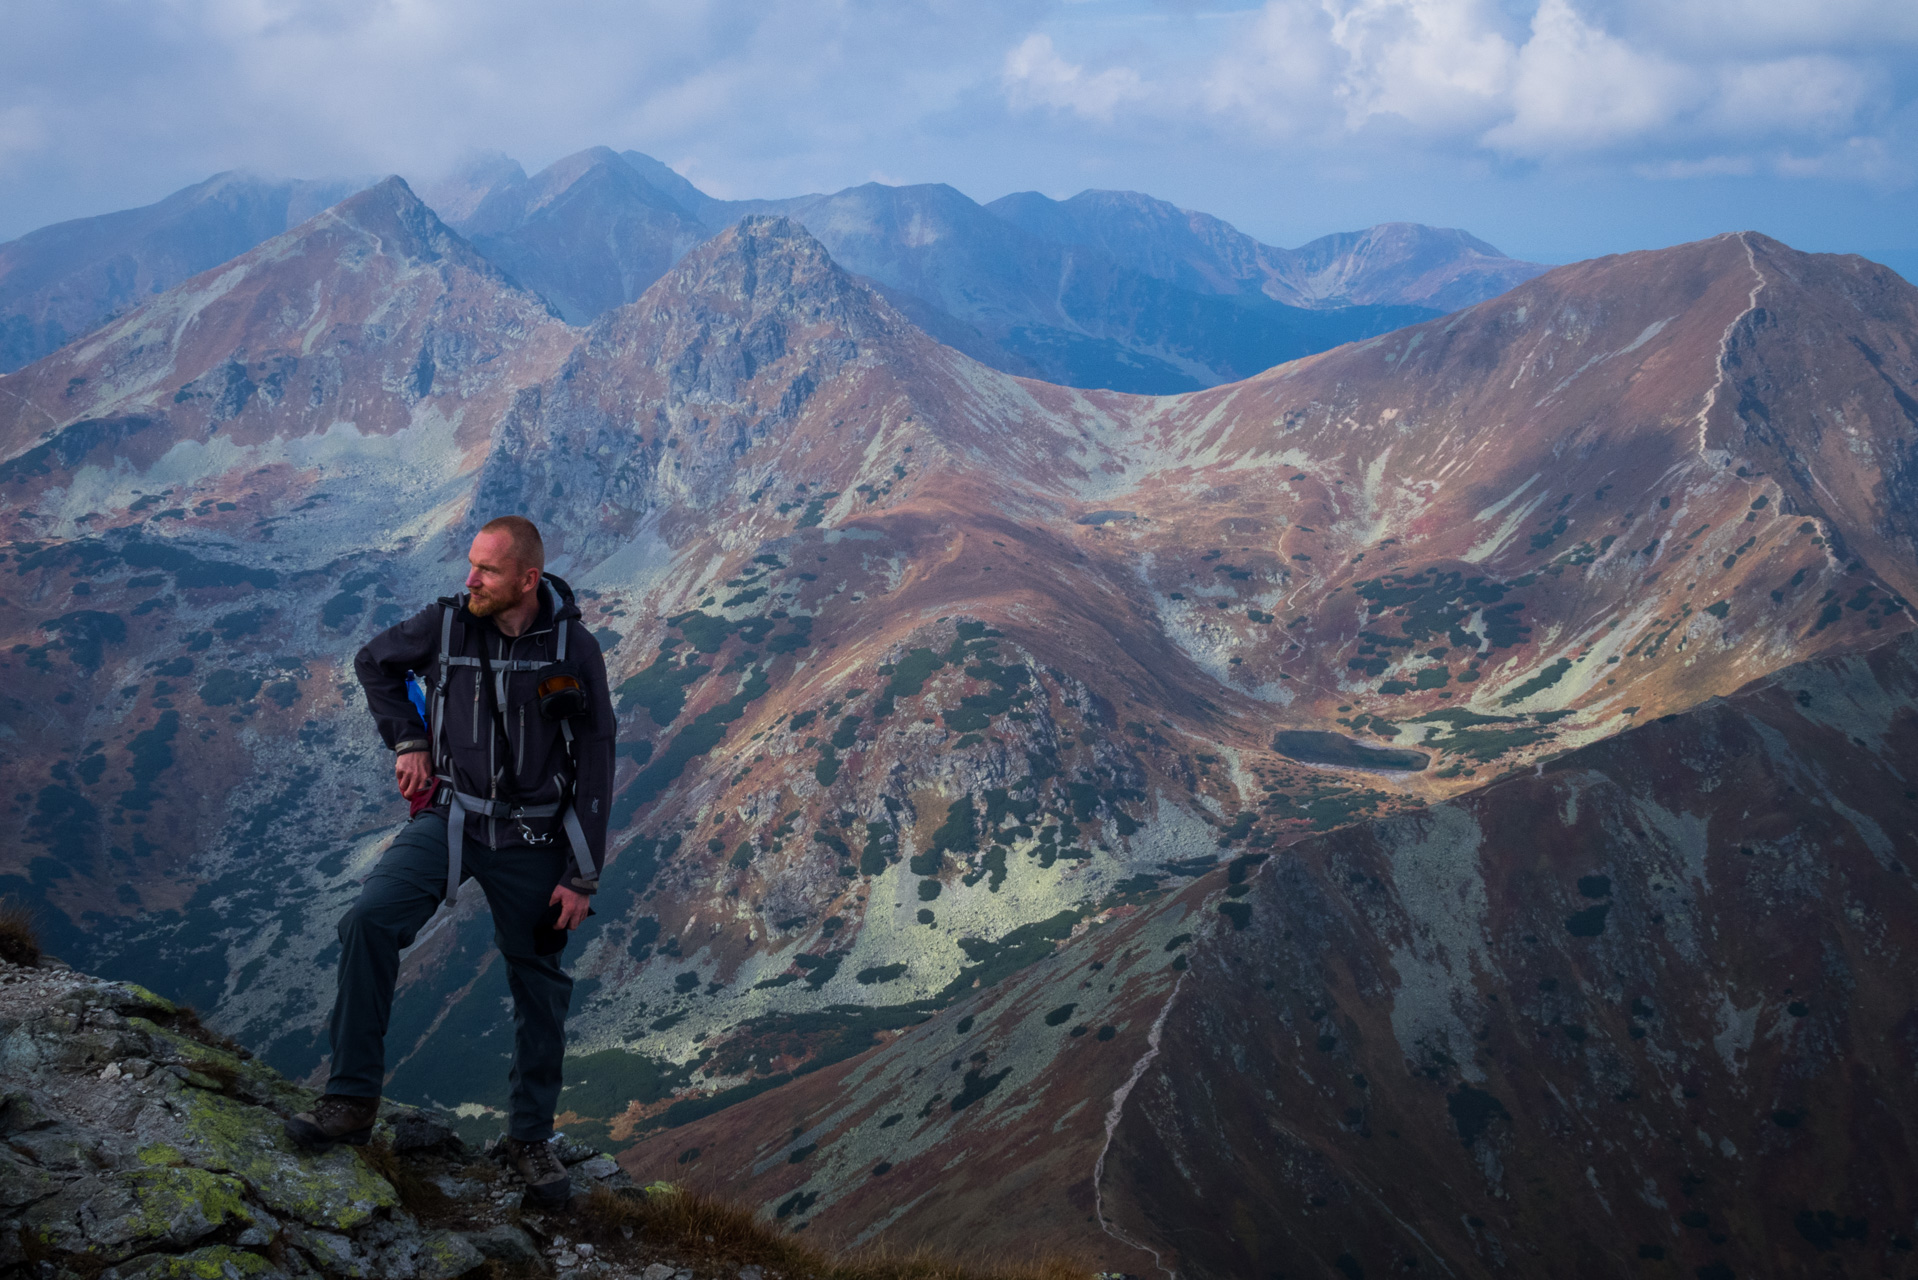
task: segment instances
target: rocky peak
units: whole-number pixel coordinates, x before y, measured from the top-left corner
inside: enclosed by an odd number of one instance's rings
[[[393,174],[319,215],[311,226],[314,231],[332,221],[372,238],[379,253],[405,261],[423,263],[448,260],[491,279],[503,281],[502,273],[440,219],[400,176]],[[302,226],[294,234],[308,230]]]

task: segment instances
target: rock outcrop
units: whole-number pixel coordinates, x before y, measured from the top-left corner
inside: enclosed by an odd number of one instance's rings
[[[373,1280],[450,1280],[482,1269],[489,1258],[520,1266],[612,1277],[631,1274],[649,1261],[628,1249],[631,1268],[570,1246],[567,1212],[522,1208],[516,1175],[462,1143],[442,1116],[388,1103],[368,1149],[340,1147],[318,1155],[297,1150],[282,1133],[282,1117],[310,1105],[314,1096],[199,1025],[195,1015],[135,984],[96,980],[56,964],[27,969],[0,961],[0,1273],[62,1279],[151,1280],[325,1275]],[[640,1194],[609,1159],[589,1147],[561,1142],[561,1156],[573,1170],[576,1197],[602,1186]]]

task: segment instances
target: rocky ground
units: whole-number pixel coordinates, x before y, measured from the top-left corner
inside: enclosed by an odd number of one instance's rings
[[[372,1145],[312,1155],[297,1150],[282,1133],[282,1116],[309,1104],[313,1096],[200,1026],[192,1013],[136,985],[101,981],[48,960],[32,968],[0,963],[0,1274],[108,1280],[323,1276],[411,1280],[548,1275],[694,1280],[695,1272],[622,1219],[622,1206],[676,1193],[669,1187],[638,1188],[606,1154],[561,1139],[562,1157],[572,1170],[575,1198],[565,1209],[548,1210],[527,1202],[518,1176],[485,1152],[467,1147],[440,1116],[390,1103],[383,1110]],[[745,1280],[762,1280],[758,1267],[727,1268]]]

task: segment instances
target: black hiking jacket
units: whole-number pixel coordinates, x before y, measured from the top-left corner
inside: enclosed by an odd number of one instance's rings
[[[539,713],[532,670],[506,674],[507,699],[501,710],[510,742],[501,740],[481,685],[480,667],[452,666],[443,731],[455,787],[469,795],[533,805],[556,803],[569,791],[597,873],[603,866],[615,760],[616,726],[600,646],[581,619],[571,588],[556,576],[544,575],[562,602],[556,614],[544,587],[536,620],[518,637],[506,637],[488,620],[467,613],[465,595],[438,602],[372,638],[355,656],[355,671],[387,748],[425,749],[430,734],[406,693],[407,672],[415,672],[426,687],[428,708],[436,706],[443,610],[454,609],[450,653],[478,658],[483,644],[489,659],[553,661],[556,651],[558,621],[568,621],[567,660],[575,664],[588,688],[588,711],[573,720],[573,759],[570,763],[559,725]],[[517,822],[471,815],[465,830],[494,850],[528,843]],[[552,839],[564,850],[567,839],[559,818],[527,820],[535,836]],[[581,883],[569,857],[568,886],[590,892],[596,885]],[[441,786],[432,809],[443,814],[450,805]]]

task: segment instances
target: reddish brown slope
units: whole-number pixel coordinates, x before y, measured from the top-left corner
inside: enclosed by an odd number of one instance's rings
[[[1918,938],[1918,798],[1903,764],[1918,755],[1918,650],[1909,639],[1857,656],[1807,662],[1730,699],[1680,714],[1428,811],[1315,838],[1073,942],[1014,982],[960,1004],[871,1054],[643,1142],[623,1158],[636,1175],[694,1179],[830,1233],[978,1247],[1075,1246],[1112,1269],[1210,1276],[1394,1273],[1612,1275],[1655,1260],[1746,1274],[1824,1274],[1835,1252],[1848,1263],[1898,1259],[1911,1247],[1914,1051],[1906,1033],[1918,1001],[1908,954]]]
[[[1316,838],[1276,858],[1254,884],[1248,927],[1204,944],[1107,1154],[1106,1203],[1124,1230],[1162,1245],[1167,1266],[1191,1275],[1305,1274],[1350,1255],[1370,1274],[1419,1265],[1458,1274],[1615,1275],[1657,1258],[1706,1275],[1899,1274],[1909,1253],[1917,1195],[1913,948],[1918,942],[1918,799],[1908,762],[1918,758],[1918,647],[1909,640],[1791,668],[1749,690],[1587,749],[1426,813]]]

